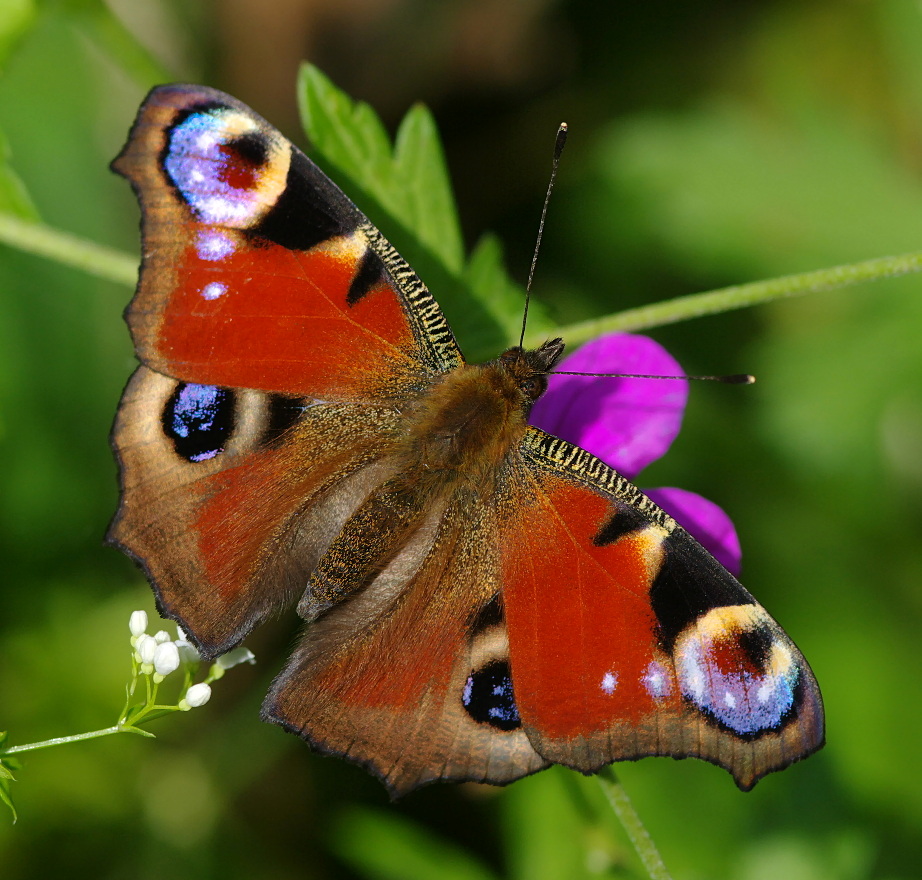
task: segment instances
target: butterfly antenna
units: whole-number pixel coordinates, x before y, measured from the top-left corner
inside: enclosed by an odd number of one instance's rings
[[[595,373],[560,371],[554,370],[550,375],[565,375],[601,377],[647,379],[684,380],[713,381],[725,384],[753,384],[756,380],[755,376],[748,374],[716,375],[671,375],[611,373]]]
[[[519,348],[523,347],[530,299],[530,293],[535,269],[543,234],[548,206],[555,182],[559,165],[560,157],[567,139],[568,125],[563,121],[559,126],[555,141],[551,174],[542,210],[536,242],[526,285],[525,302]]]

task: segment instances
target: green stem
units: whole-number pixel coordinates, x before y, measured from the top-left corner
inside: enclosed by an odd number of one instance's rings
[[[671,876],[665,866],[652,839],[643,824],[611,766],[606,766],[598,773],[597,777],[609,802],[627,834],[651,880],[671,880]]]
[[[786,297],[847,287],[855,284],[908,274],[922,270],[922,251],[903,255],[878,258],[866,261],[768,280],[733,286],[713,291],[685,296],[570,325],[561,329],[560,334],[570,345],[577,345],[605,333],[620,331],[634,331],[663,325],[705,315],[729,311]],[[536,347],[546,340],[546,334],[528,336],[526,346]]]
[[[69,736],[58,737],[43,741],[11,747],[0,751],[0,757],[16,753],[29,751],[106,736],[122,732],[136,732],[117,724],[112,727]]]
[[[55,229],[42,224],[24,220],[8,213],[0,212],[0,242],[81,270],[92,275],[132,287],[136,284],[138,275],[138,258]]]
[[[897,256],[885,257],[779,278],[733,286],[713,291],[685,296],[570,325],[559,330],[569,344],[576,345],[607,332],[642,330],[705,315],[719,313],[796,295],[838,289],[861,283],[922,271],[922,251]],[[0,212],[0,241],[31,253],[46,257],[89,273],[128,286],[134,286],[137,280],[137,259],[133,256],[7,213]],[[528,347],[536,347],[544,341],[546,334],[532,335],[525,340]]]

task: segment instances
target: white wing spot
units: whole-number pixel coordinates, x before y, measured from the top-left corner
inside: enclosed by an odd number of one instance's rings
[[[671,689],[671,685],[662,666],[655,661],[651,661],[646,672],[641,680],[650,695],[655,699],[661,699],[667,696]]]

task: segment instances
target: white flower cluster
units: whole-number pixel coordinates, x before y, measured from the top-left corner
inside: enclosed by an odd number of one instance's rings
[[[177,626],[177,637],[174,641],[165,630],[161,630],[152,636],[147,633],[148,615],[143,609],[132,612],[129,621],[134,658],[143,674],[153,676],[154,683],[158,684],[166,677],[184,665],[192,672],[201,660],[201,654],[188,639],[182,629]],[[186,710],[204,705],[211,698],[210,682],[222,677],[225,671],[241,663],[255,663],[255,657],[247,648],[239,647],[216,659],[210,671],[206,681],[189,685],[178,704],[179,709]]]

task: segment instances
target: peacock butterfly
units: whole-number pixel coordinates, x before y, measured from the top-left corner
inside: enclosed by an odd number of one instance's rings
[[[248,107],[223,93],[201,86],[173,85],[151,91],[113,168],[130,181],[141,203],[143,254],[139,285],[126,316],[141,365],[128,382],[114,425],[113,444],[120,467],[122,498],[108,538],[143,566],[163,614],[178,621],[206,657],[227,651],[276,610],[293,603],[307,624],[295,652],[265,698],[263,717],[303,737],[314,749],[365,765],[397,796],[438,779],[506,783],[557,762],[589,774],[612,761],[655,755],[702,758],[726,768],[743,790],[823,745],[823,705],[813,674],[795,645],[736,579],[632,484],[586,451],[528,425],[527,418],[564,346],[557,338],[530,352],[514,346],[487,364],[468,365],[429,290],[372,224],[314,164]]]

